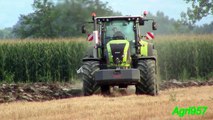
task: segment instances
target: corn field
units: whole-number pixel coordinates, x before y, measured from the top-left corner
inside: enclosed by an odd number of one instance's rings
[[[86,48],[86,44],[79,42],[75,42],[67,40],[53,41],[43,40],[45,41],[37,40],[31,41],[4,41],[0,43],[0,80],[10,82],[35,82],[58,81],[69,81],[73,80],[76,76],[76,70],[79,66],[80,60],[83,56],[83,53]]]
[[[154,42],[155,42],[156,49],[158,50],[158,62],[161,79],[167,80],[172,79],[184,80],[191,79],[209,79],[213,77],[213,35],[179,35],[175,36],[161,36],[157,38]]]
[[[87,50],[89,43],[83,40],[85,39],[83,38],[68,40],[69,39],[52,40],[4,40],[0,41],[0,82],[39,82],[58,81],[63,82],[75,80],[77,78],[76,69],[78,69],[81,63],[81,59],[84,55]],[[208,79],[213,77],[213,35],[188,35],[180,35],[182,36],[176,35],[178,36],[157,36],[154,41],[155,47],[158,51],[158,68],[161,79],[167,80],[172,79],[184,80],[187,79]]]

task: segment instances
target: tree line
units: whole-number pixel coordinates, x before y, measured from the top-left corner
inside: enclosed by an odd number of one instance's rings
[[[6,28],[0,31],[0,38],[4,39],[11,38],[52,38],[77,37],[83,35],[80,33],[81,25],[86,21],[91,21],[91,13],[96,12],[98,16],[104,16],[123,15],[119,12],[111,10],[113,9],[107,4],[99,0],[62,0],[58,3],[48,0],[35,0],[32,6],[33,6],[34,12],[27,15],[21,15],[17,23],[11,28]],[[194,34],[192,33],[199,34],[206,34],[213,33],[213,21],[209,24],[205,24],[201,26],[196,26],[194,23],[209,14],[213,14],[213,7],[211,2],[201,0],[196,2],[192,0],[183,0],[188,3],[192,4],[192,8],[188,9],[187,13],[181,13],[181,19],[179,20],[172,19],[167,16],[162,12],[158,11],[156,15],[150,14],[149,17],[155,19],[158,24],[158,29],[155,34],[183,34],[181,33],[188,34],[186,33]],[[143,28],[145,30],[149,30],[150,26],[148,25]]]

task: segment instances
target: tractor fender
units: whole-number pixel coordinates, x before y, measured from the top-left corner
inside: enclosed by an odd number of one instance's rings
[[[140,42],[139,42],[141,47],[140,48],[140,54],[143,56],[153,56],[154,54],[154,45],[151,43],[141,40]]]
[[[148,56],[154,56],[154,47],[153,43],[148,43]]]
[[[98,58],[89,58],[87,57],[82,59],[83,62],[92,61],[102,61]]]
[[[141,56],[143,57],[139,57],[138,60],[149,60],[149,59],[157,61],[157,60],[156,56]]]

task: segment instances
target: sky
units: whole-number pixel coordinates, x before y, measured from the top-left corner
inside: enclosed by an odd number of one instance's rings
[[[108,1],[108,5],[112,7],[113,10],[121,12],[124,15],[141,15],[145,9],[146,10],[154,14],[158,11],[162,11],[167,16],[169,16],[169,18],[180,19],[180,14],[183,10],[185,12],[187,11],[187,7],[190,7],[190,5],[185,3],[183,0],[100,0],[107,3]],[[33,12],[32,4],[34,0],[0,0],[0,29],[2,29],[6,27],[11,27],[16,24],[21,14],[26,15]],[[209,16],[205,18],[203,18],[199,23],[198,21],[197,25],[201,25],[205,23],[209,23],[213,20],[213,16]]]

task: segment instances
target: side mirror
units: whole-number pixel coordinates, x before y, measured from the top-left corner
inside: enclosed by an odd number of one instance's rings
[[[82,33],[86,33],[86,30],[85,25],[82,25],[81,29]]]
[[[152,30],[157,30],[157,23],[153,21],[152,24]]]

